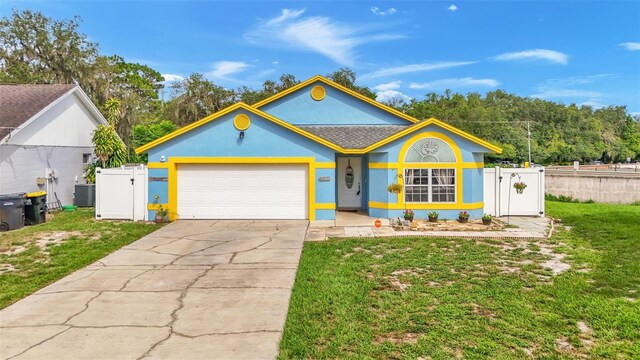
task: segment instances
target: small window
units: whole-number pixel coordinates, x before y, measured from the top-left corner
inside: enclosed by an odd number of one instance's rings
[[[451,146],[444,141],[437,138],[430,137],[418,140],[410,146],[406,153],[404,161],[412,163],[429,163],[452,162],[456,162],[456,156]]]
[[[456,173],[455,169],[426,169],[405,169],[404,179],[405,189],[405,201],[415,203],[451,203],[455,202],[455,194]]]
[[[89,163],[92,157],[92,154],[90,153],[83,153],[82,157],[83,161],[83,164],[85,164]]]

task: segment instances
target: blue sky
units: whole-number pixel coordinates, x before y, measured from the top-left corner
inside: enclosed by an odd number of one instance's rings
[[[628,106],[630,112],[640,115],[640,2],[548,1],[389,2],[351,1],[280,2],[270,1],[29,1],[1,0],[0,15],[8,15],[13,8],[36,10],[55,18],[83,17],[81,31],[100,44],[102,54],[119,54],[129,61],[145,63],[165,75],[167,79],[179,79],[195,72],[203,73],[217,84],[228,87],[249,86],[258,88],[265,79],[275,79],[284,73],[291,73],[300,80],[317,74],[326,74],[347,65],[358,74],[358,83],[376,90],[381,101],[391,97],[418,98],[429,92],[441,92],[447,88],[464,93],[503,89],[508,92],[566,103],[586,104],[598,107],[611,104]]]

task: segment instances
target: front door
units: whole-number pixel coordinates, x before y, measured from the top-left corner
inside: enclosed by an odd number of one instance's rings
[[[337,171],[338,197],[337,207],[340,209],[358,209],[362,208],[362,159],[359,157],[339,157],[337,160]]]

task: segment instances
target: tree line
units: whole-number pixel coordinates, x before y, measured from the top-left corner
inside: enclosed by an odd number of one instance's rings
[[[145,160],[134,155],[132,149],[240,101],[253,104],[300,83],[293,74],[283,74],[276,80],[267,80],[257,89],[245,87],[229,89],[216,84],[201,74],[195,73],[180,81],[170,83],[166,90],[163,75],[147,65],[129,62],[117,55],[101,54],[98,44],[79,31],[81,18],[59,20],[48,18],[42,12],[15,11],[0,20],[0,83],[74,83],[80,85],[103,113],[128,150],[130,161]],[[498,90],[483,94],[475,93],[461,94],[447,90],[442,94],[428,93],[421,99],[390,99],[386,104],[419,119],[434,117],[502,147],[503,154],[490,156],[488,160],[526,161],[528,157],[527,133],[531,130],[531,151],[533,161],[539,163],[561,163],[573,161],[603,160],[607,162],[625,161],[628,157],[640,159],[640,122],[629,114],[625,106],[613,106],[597,109],[588,106],[566,105],[540,99],[523,97]],[[377,96],[370,88],[356,84],[356,73],[346,67],[326,75],[329,79],[373,99]],[[160,91],[169,91],[170,95],[167,101],[160,99]]]

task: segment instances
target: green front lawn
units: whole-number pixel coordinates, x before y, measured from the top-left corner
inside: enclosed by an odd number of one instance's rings
[[[0,234],[0,309],[73,272],[138,239],[159,228],[156,224],[120,221],[94,220],[93,209],[80,209],[74,212],[58,212],[46,223]]]
[[[305,244],[293,292],[279,358],[372,359],[392,358],[409,359],[489,358],[493,359],[522,358],[570,359],[583,357],[632,359],[640,356],[640,206],[547,202],[548,214],[563,221],[571,230],[560,227],[550,241],[520,241],[413,238],[349,239]]]

